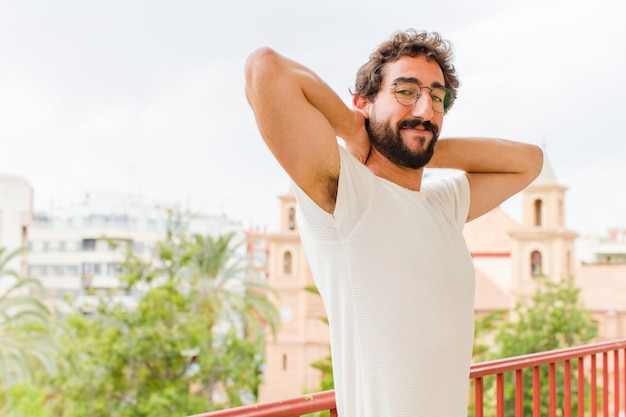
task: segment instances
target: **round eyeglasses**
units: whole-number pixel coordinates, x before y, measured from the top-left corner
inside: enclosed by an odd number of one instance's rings
[[[421,86],[417,83],[409,81],[397,81],[385,87],[394,87],[395,97],[400,104],[407,106],[414,105],[421,96],[422,89],[426,89],[430,90],[430,94],[432,105],[432,109],[436,112],[446,114],[453,105],[455,98],[451,91],[444,87],[433,87]]]

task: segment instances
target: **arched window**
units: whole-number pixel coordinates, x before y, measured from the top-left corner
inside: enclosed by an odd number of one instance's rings
[[[292,206],[290,209],[289,207],[288,222],[288,229],[291,230],[295,230],[295,210]]]
[[[288,251],[284,253],[283,260],[283,268],[284,274],[291,274],[292,270],[292,256],[291,252]]]
[[[566,258],[566,263],[567,261],[566,268],[566,277],[571,278],[571,252],[569,251],[567,251]]]
[[[542,275],[543,275],[542,260],[542,256],[540,252],[538,251],[533,251],[531,254],[531,275],[534,277],[538,277]]]
[[[543,203],[541,199],[537,199],[534,203],[534,225],[537,226],[542,226],[543,210]]]

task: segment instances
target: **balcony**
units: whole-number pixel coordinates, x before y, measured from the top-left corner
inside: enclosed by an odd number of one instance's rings
[[[558,416],[571,417],[621,417],[626,416],[626,339],[556,350],[486,362],[472,365],[469,376],[472,395],[468,415],[476,417],[493,416],[497,417],[512,416],[554,417]],[[289,399],[200,414],[191,417],[297,417],[322,411],[330,411],[330,417],[336,417],[334,391],[324,391]],[[512,395],[506,395],[506,390],[512,391]]]

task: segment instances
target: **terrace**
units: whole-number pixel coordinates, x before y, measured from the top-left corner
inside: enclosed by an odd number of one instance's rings
[[[626,417],[626,339],[612,341],[574,347],[479,363],[472,365],[469,376],[472,395],[467,415],[475,417],[533,416],[596,417]],[[200,414],[191,417],[299,417],[323,411],[330,411],[330,417],[337,417],[334,391],[325,391],[283,400]],[[505,395],[506,389],[513,390],[513,397]]]

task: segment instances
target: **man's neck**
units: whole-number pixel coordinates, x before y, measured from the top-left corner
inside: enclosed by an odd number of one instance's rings
[[[394,163],[381,154],[373,147],[371,153],[365,165],[376,175],[405,188],[415,191],[420,191],[422,182],[423,172],[423,168],[417,169],[405,168]]]

